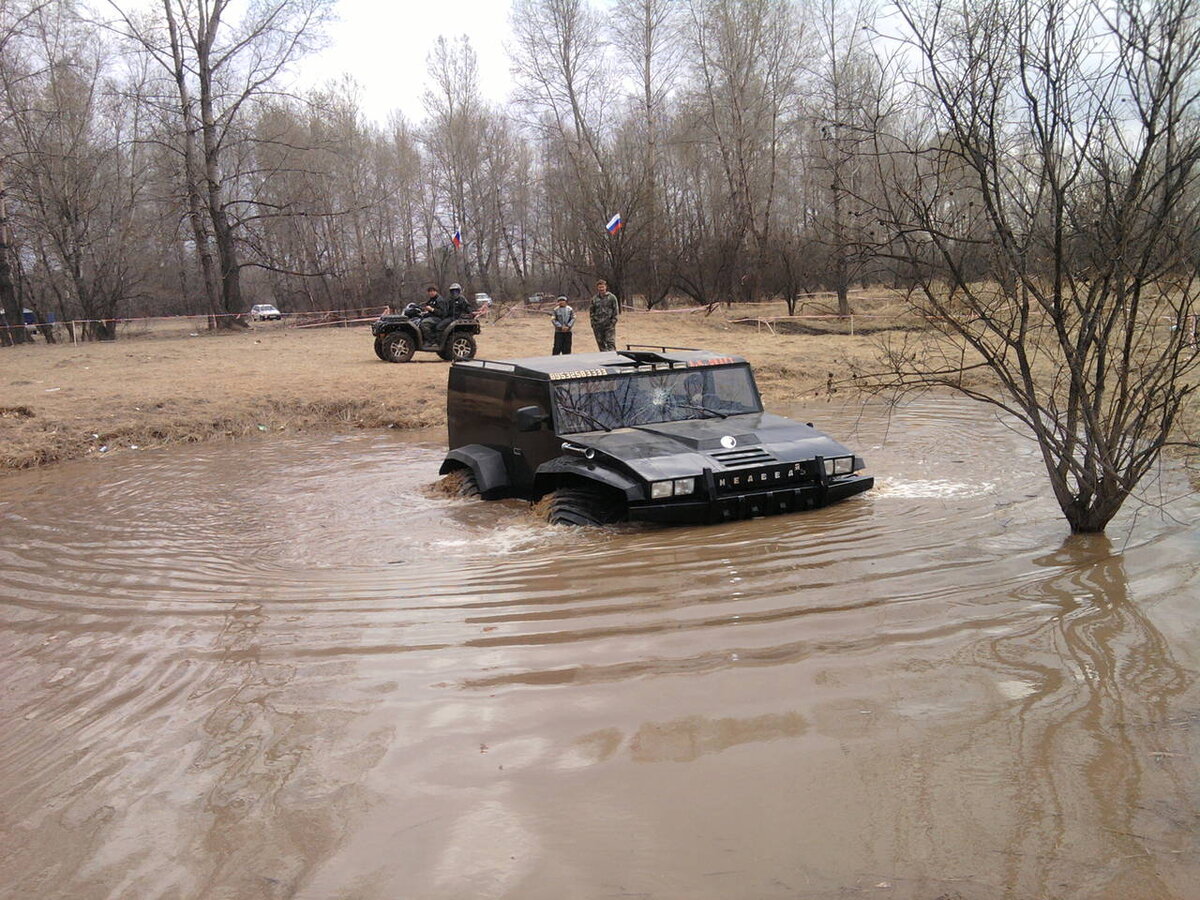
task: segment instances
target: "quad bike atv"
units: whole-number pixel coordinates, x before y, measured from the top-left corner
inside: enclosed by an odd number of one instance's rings
[[[458,317],[440,332],[437,339],[430,341],[425,339],[420,328],[420,307],[410,302],[400,314],[384,315],[372,325],[375,353],[383,361],[395,363],[409,362],[417,350],[437,353],[443,359],[449,361],[462,361],[474,358],[477,348],[475,337],[481,331],[479,323],[472,315],[459,313]]]

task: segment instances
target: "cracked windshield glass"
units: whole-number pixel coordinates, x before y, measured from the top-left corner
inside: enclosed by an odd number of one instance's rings
[[[710,367],[653,371],[633,374],[628,377],[603,377],[564,382],[554,386],[554,398],[559,414],[559,432],[574,433],[694,419],[718,418],[761,411],[761,405],[748,366],[724,368]]]

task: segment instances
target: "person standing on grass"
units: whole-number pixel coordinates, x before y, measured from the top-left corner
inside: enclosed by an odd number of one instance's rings
[[[591,299],[589,318],[599,351],[616,351],[616,326],[619,313],[619,303],[617,297],[608,291],[607,282],[603,279],[596,282],[596,295]]]
[[[573,328],[575,321],[575,312],[569,305],[565,296],[558,296],[557,305],[551,314],[555,330],[552,355],[569,355],[572,350]]]

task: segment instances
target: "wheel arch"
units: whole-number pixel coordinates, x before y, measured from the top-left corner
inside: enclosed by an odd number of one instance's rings
[[[377,355],[386,362],[393,363],[406,363],[410,361],[417,350],[421,349],[420,335],[411,324],[402,322],[395,325],[376,337]],[[395,353],[395,345],[402,343],[408,344],[399,351]]]
[[[449,361],[464,361],[475,358],[478,348],[474,333],[467,328],[452,328],[448,329],[441,342],[438,350],[439,356]],[[454,352],[455,343],[461,338],[465,339],[469,348],[469,355],[456,356]]]
[[[405,320],[384,324],[377,333],[376,337],[380,339],[398,331],[405,331],[416,340],[419,340],[419,332],[417,326],[410,321]]]
[[[567,457],[558,457],[539,466],[535,473],[534,484],[536,493],[543,495],[563,486],[573,483],[588,483],[614,490],[627,502],[645,499],[645,491],[641,482],[625,474],[610,468],[596,465],[586,460]]]
[[[476,322],[457,319],[447,325],[441,338],[441,344],[444,346],[448,344],[452,337],[456,334],[467,334],[473,336],[479,335],[481,331],[480,325]]]
[[[493,499],[503,495],[509,486],[509,480],[503,457],[499,451],[483,445],[471,444],[448,451],[438,473],[444,475],[459,468],[470,468],[474,474],[483,499]]]

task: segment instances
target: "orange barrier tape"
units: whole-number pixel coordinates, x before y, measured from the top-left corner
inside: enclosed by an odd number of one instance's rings
[[[33,327],[45,325],[85,324],[91,323],[120,325],[141,322],[164,321],[183,321],[195,319],[228,318],[240,318],[251,319],[250,313],[204,313],[202,314],[182,314],[166,316],[117,317],[99,319],[72,318],[52,322],[34,323]],[[376,309],[376,307],[365,307],[363,308],[324,310],[309,310],[298,312],[281,314],[284,319],[306,317],[338,315],[346,313],[360,314],[365,311]],[[378,318],[378,313],[368,318]],[[381,311],[385,307],[378,307]]]
[[[360,322],[374,322],[378,320],[379,316],[371,316],[349,319],[341,319],[294,325],[292,327],[299,329],[307,328],[328,327],[343,325]]]

